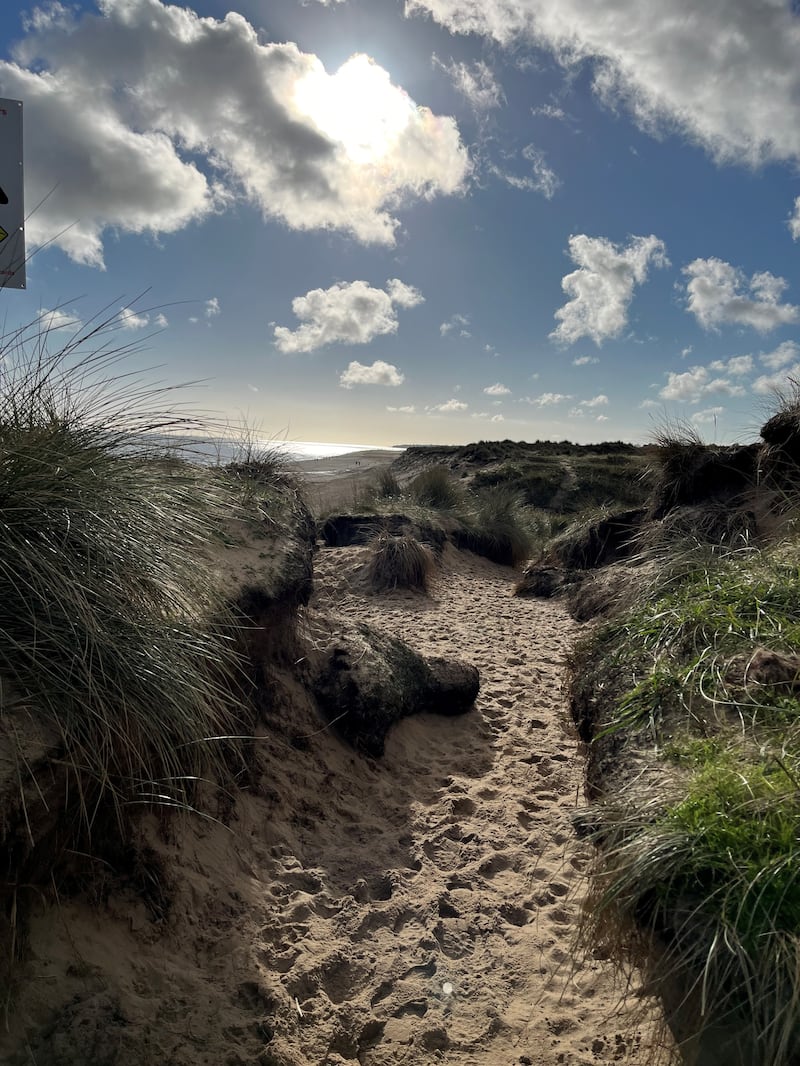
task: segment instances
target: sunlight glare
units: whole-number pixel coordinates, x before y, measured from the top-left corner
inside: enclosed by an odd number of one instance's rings
[[[349,157],[356,163],[367,164],[377,162],[390,152],[416,112],[415,105],[406,92],[391,83],[389,73],[364,54],[354,54],[333,75],[329,75],[321,65],[299,80],[295,89],[295,101],[298,109],[308,116],[327,137],[342,144]]]

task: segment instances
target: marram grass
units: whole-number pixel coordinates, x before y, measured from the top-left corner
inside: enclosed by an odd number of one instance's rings
[[[141,802],[188,806],[194,780],[221,758],[218,746],[206,739],[232,732],[230,685],[238,666],[232,630],[226,626],[222,598],[204,562],[205,548],[231,503],[220,479],[182,462],[156,463],[146,442],[148,431],[183,427],[189,420],[169,410],[152,410],[160,395],[116,370],[127,350],[108,344],[113,318],[48,354],[49,334],[16,335],[2,343],[0,376],[0,716],[4,715],[3,694],[10,691],[31,716],[42,719],[59,734],[73,794],[82,796],[84,821],[90,824],[95,804],[104,796],[120,804]]]

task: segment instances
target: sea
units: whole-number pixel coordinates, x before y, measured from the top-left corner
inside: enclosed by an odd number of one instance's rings
[[[351,453],[368,450],[394,451],[400,454],[405,450],[405,446],[388,446],[370,443],[350,443],[288,440],[286,439],[248,438],[183,435],[162,435],[149,433],[137,435],[140,442],[146,441],[149,446],[168,451],[180,451],[181,455],[195,462],[202,463],[226,464],[260,452],[277,453],[288,461],[302,461],[317,460],[347,455]]]

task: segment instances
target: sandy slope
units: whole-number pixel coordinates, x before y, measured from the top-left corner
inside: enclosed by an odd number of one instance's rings
[[[0,1031],[0,1061],[51,1066],[390,1066],[493,1066],[655,1062],[648,1025],[633,1015],[641,1000],[621,1008],[610,965],[596,958],[575,967],[570,952],[586,855],[574,839],[568,818],[581,799],[582,761],[563,726],[562,667],[576,627],[553,602],[511,598],[514,572],[469,555],[447,550],[431,596],[399,592],[373,597],[362,588],[363,548],[321,550],[317,557],[317,606],[383,627],[422,651],[473,661],[483,676],[477,708],[458,719],[426,715],[404,720],[390,733],[383,760],[358,756],[323,724],[298,683],[277,680],[268,721],[255,743],[236,803],[177,825],[149,814],[144,824],[145,859],[164,872],[168,892],[143,904],[140,889],[152,884],[146,866],[135,874],[139,890],[77,897],[38,913],[28,931],[29,961],[7,1034]]]

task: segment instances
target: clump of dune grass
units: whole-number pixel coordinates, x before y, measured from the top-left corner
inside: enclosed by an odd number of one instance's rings
[[[504,565],[517,566],[530,557],[535,541],[531,526],[527,520],[527,511],[522,507],[519,496],[514,490],[502,485],[485,489],[474,496],[471,502],[472,506],[462,514],[462,528],[454,533],[456,544]],[[543,522],[541,526],[549,528],[548,524]]]
[[[414,477],[407,487],[407,493],[414,502],[424,507],[440,510],[453,510],[463,503],[463,494],[447,467],[439,465],[430,467]]]
[[[227,624],[222,595],[204,564],[205,547],[232,505],[229,490],[203,469],[181,461],[157,462],[163,436],[199,425],[168,403],[170,390],[158,390],[120,368],[133,349],[115,344],[116,316],[79,329],[51,353],[53,334],[34,325],[0,341],[0,661],[0,718],[5,712],[1,694],[10,690],[31,716],[46,722],[59,735],[71,802],[78,800],[81,820],[88,829],[102,803],[190,807],[196,780],[223,762],[220,745],[209,739],[234,732],[230,692],[238,673],[235,633]]]
[[[682,1029],[700,1049],[727,1029],[739,1045],[730,1061],[789,1066],[800,1052],[800,996],[797,979],[800,948],[800,695],[796,667],[800,645],[800,567],[795,546],[784,545],[771,550],[690,551],[661,577],[654,576],[630,609],[594,630],[574,649],[571,673],[571,705],[582,738],[590,743],[590,785],[602,795],[592,816],[598,849],[582,936],[586,947],[600,939],[621,959],[659,959],[653,979],[668,1000],[679,988],[686,1002],[672,1007],[685,1016],[690,1005],[695,1015]],[[620,778],[603,779],[615,765]]]
[[[368,567],[369,582],[376,591],[382,591],[403,588],[421,591],[427,591],[429,581],[433,571],[433,559],[427,548],[411,535],[396,536],[383,532],[376,537],[372,543]]]

